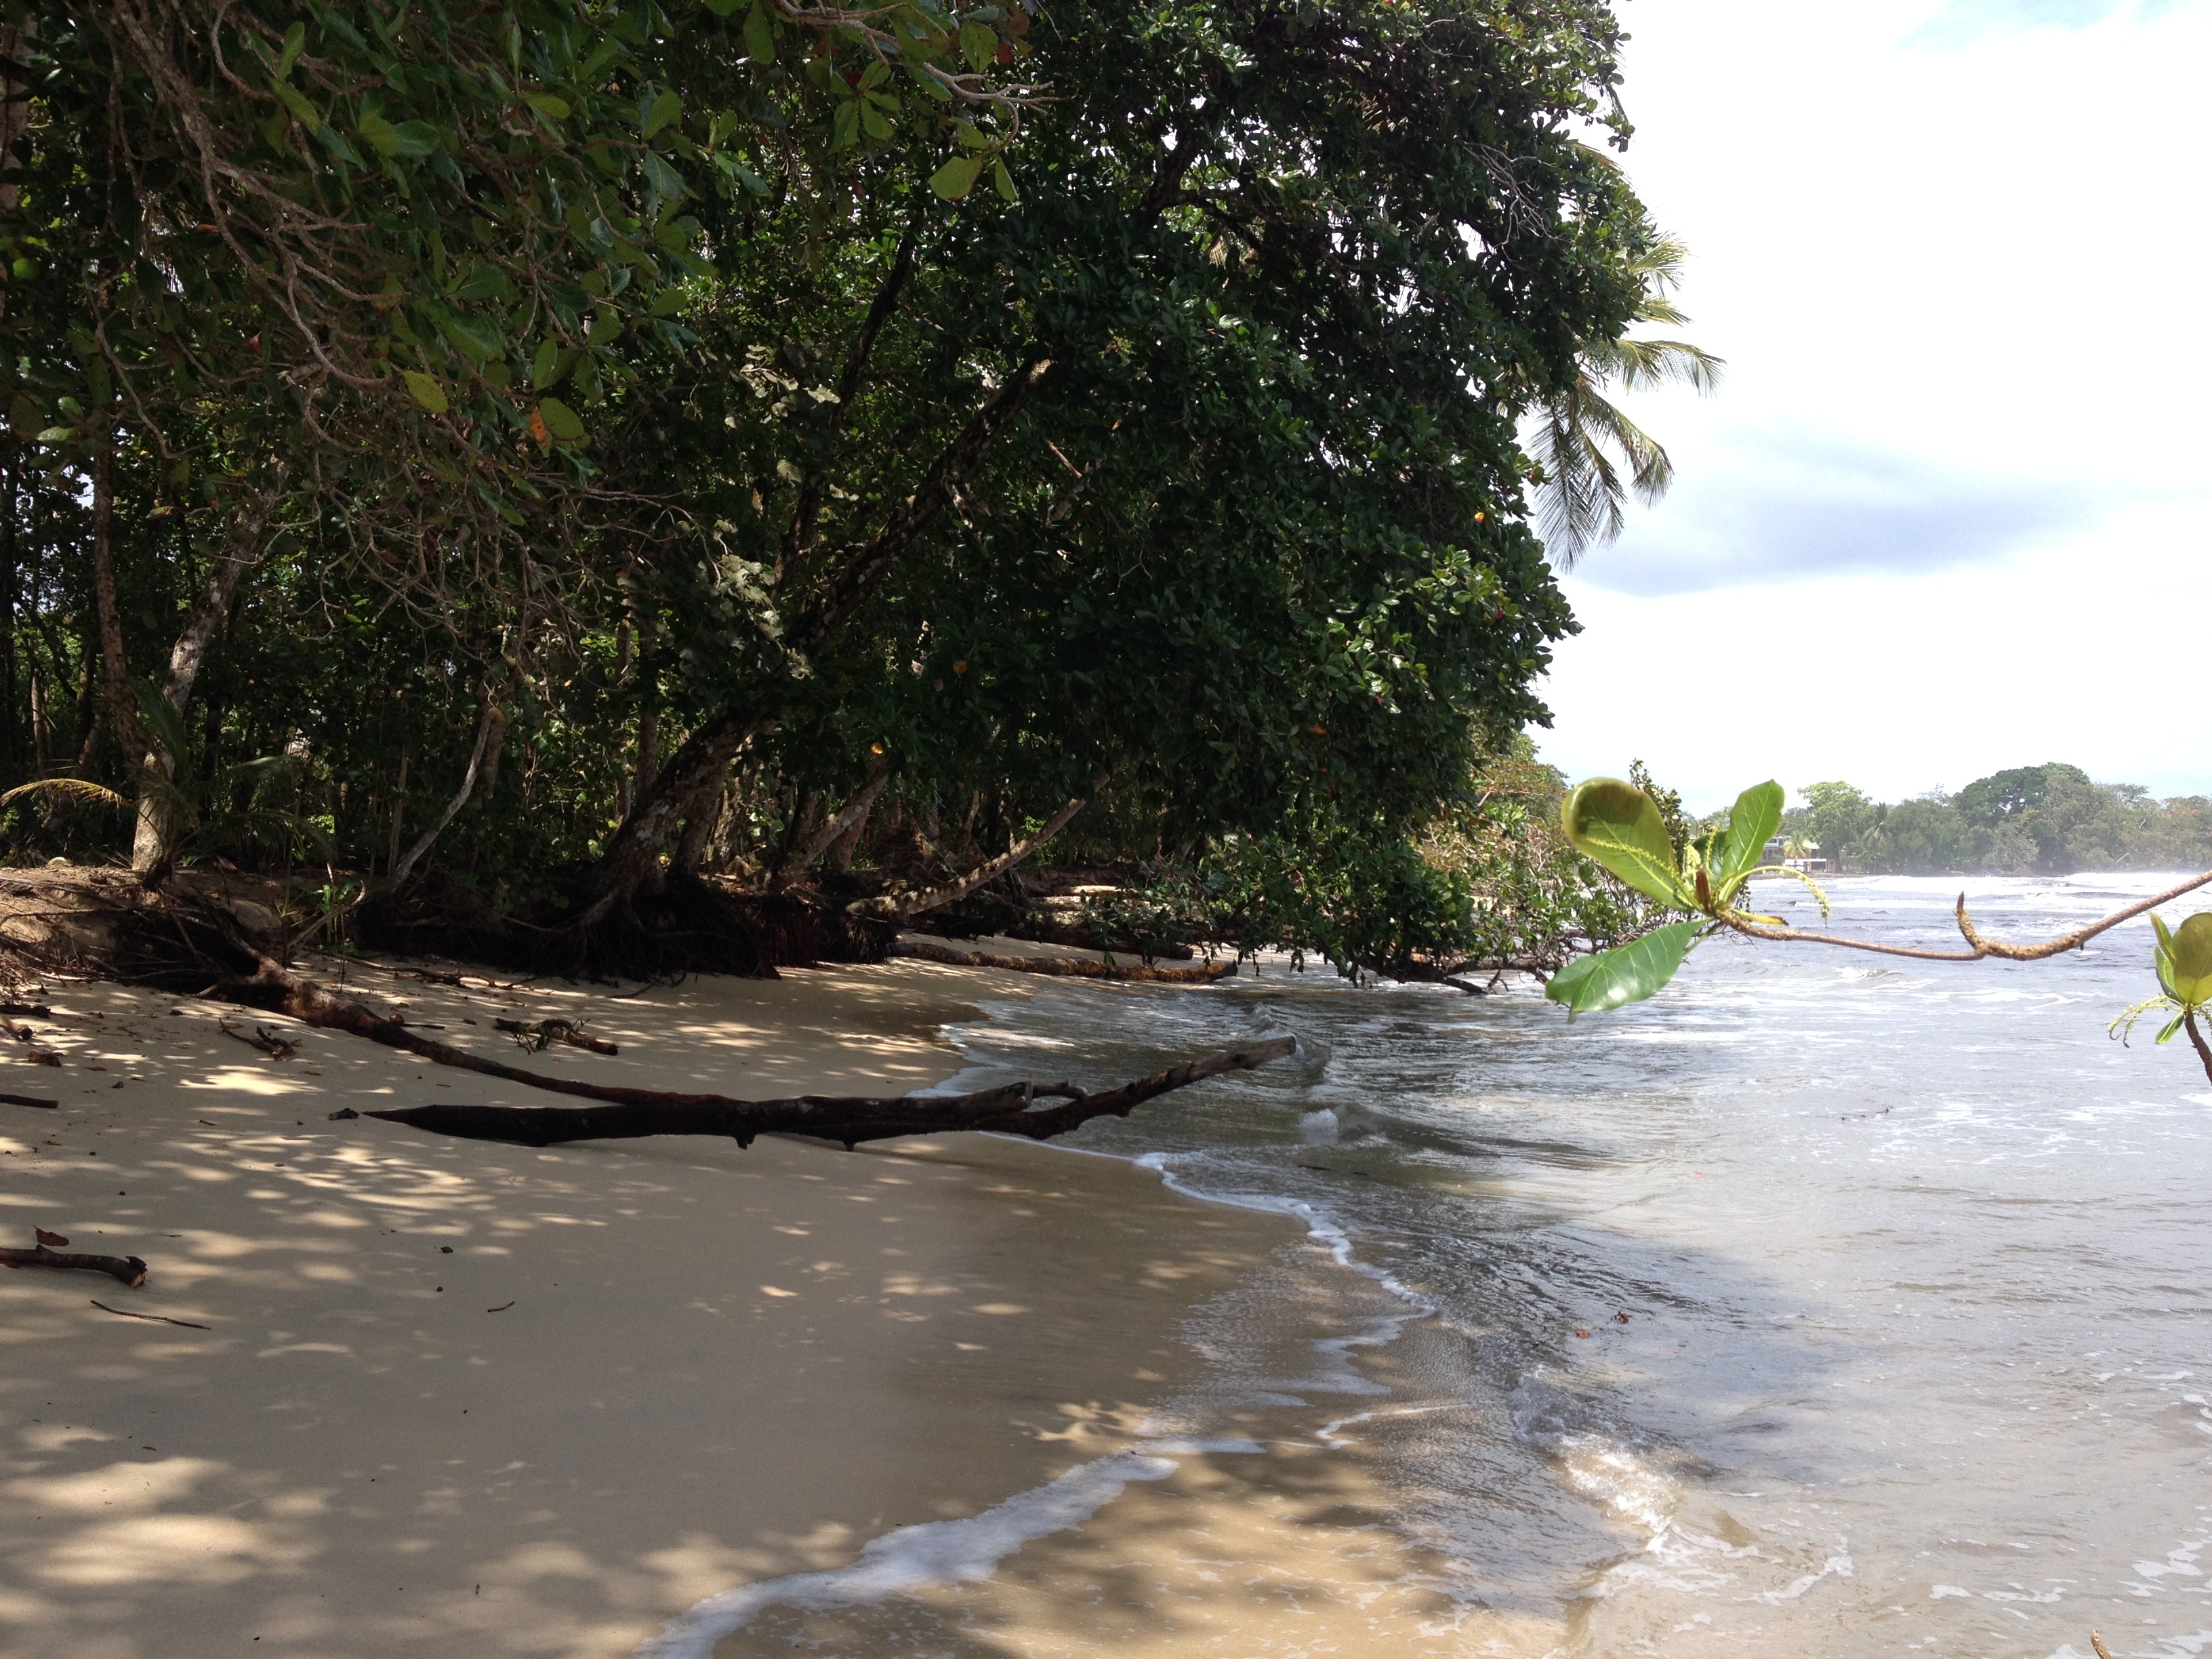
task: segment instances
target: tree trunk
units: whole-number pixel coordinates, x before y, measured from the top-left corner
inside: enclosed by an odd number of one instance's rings
[[[810,788],[804,792],[764,887],[770,893],[787,890],[811,861],[812,852],[823,820],[822,792]]]
[[[651,789],[658,772],[659,709],[658,701],[659,688],[649,665],[654,641],[654,620],[649,610],[639,610],[636,628],[638,671],[644,682],[638,725],[634,790],[635,798],[641,799]]]
[[[887,772],[872,779],[837,812],[813,830],[797,837],[766,883],[768,892],[778,892],[797,884],[830,847],[856,832],[890,780]]]
[[[487,696],[462,784],[438,818],[392,866],[388,878],[394,886],[405,880],[416,866],[471,799],[481,774],[495,779],[500,748],[503,744],[507,721],[495,700]]]
[[[1017,841],[1005,852],[947,884],[902,893],[892,893],[855,902],[847,907],[851,914],[878,915],[903,921],[956,902],[996,877],[1016,866],[1034,850],[1060,831],[1085,805],[1088,797],[1077,797],[1068,801],[1034,834]],[[1109,775],[1102,774],[1094,784],[1094,792],[1104,787]]]
[[[863,792],[864,799],[858,802],[850,823],[834,842],[828,852],[832,869],[841,874],[848,872],[864,837],[873,806],[881,792],[881,786],[888,781],[887,776],[872,782],[869,790]]]
[[[592,874],[587,902],[573,926],[589,927],[629,901],[659,870],[659,853],[690,812],[722,787],[731,764],[745,743],[769,723],[757,716],[725,708],[701,724],[659,769],[614,836]]]
[[[14,699],[18,688],[17,599],[19,591],[16,476],[14,465],[0,466],[0,684],[5,686],[5,709],[0,709],[0,769],[12,783],[20,779],[22,747]],[[6,43],[0,40],[0,54],[6,52]],[[5,131],[5,120],[0,120],[0,134]]]
[[[104,434],[94,456],[93,471],[93,527],[92,547],[107,712],[120,733],[126,733],[135,726],[112,558],[112,466],[117,440],[112,429]]]
[[[259,493],[226,538],[201,593],[172,649],[161,694],[180,716],[185,711],[211,645],[229,615],[244,575],[259,562],[264,554],[263,532],[278,500],[285,469],[279,467],[276,482]],[[166,872],[176,855],[179,827],[174,802],[159,787],[141,787],[132,859],[133,871],[157,876]],[[164,778],[173,778],[179,759],[154,744],[144,756],[143,766]]]

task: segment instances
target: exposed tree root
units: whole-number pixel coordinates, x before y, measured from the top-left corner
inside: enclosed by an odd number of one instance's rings
[[[886,922],[847,915],[797,896],[736,894],[681,872],[670,871],[656,892],[641,892],[587,925],[579,920],[581,872],[565,872],[548,895],[514,915],[502,913],[478,891],[433,873],[373,896],[362,907],[359,927],[363,943],[403,954],[442,956],[535,973],[592,978],[668,979],[698,971],[774,978],[776,968],[830,962],[878,962],[896,928]]]
[[[848,1149],[866,1140],[960,1130],[1008,1133],[1040,1139],[1066,1133],[1097,1116],[1124,1115],[1146,1100],[1230,1071],[1253,1069],[1294,1051],[1296,1038],[1283,1037],[1194,1060],[1109,1090],[1088,1093],[1069,1083],[1020,1083],[955,1096],[906,1096],[889,1098],[814,1097],[757,1101],[633,1090],[605,1090],[600,1096],[619,1103],[584,1109],[491,1107],[441,1103],[365,1115],[459,1138],[541,1146],[577,1140],[631,1138],[671,1133],[730,1136],[742,1147],[763,1133],[793,1133],[842,1142]],[[1037,1101],[1059,1101],[1059,1106],[1037,1107]]]
[[[925,942],[901,939],[889,946],[888,956],[957,965],[1015,970],[1053,975],[1123,981],[1211,984],[1237,972],[1235,962],[1210,963],[1186,968],[1111,965],[1086,957],[1074,958],[1007,956],[976,951],[964,951]]]

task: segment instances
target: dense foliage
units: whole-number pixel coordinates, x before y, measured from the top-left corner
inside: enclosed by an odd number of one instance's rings
[[[2212,866],[2212,801],[2200,796],[2158,800],[2137,786],[2094,783],[2079,767],[2054,763],[2008,769],[1976,781],[1953,794],[1936,793],[1896,804],[1877,803],[1850,785],[1830,781],[1801,791],[1805,805],[1784,815],[1784,829],[1854,870],[1911,874],[2063,874],[2082,871],[2195,869]]]
[[[1584,933],[1617,928],[1607,891],[1500,827],[1513,790],[1471,807],[1467,781],[1542,712],[1528,688],[1571,620],[1524,518],[1520,422],[1647,303],[1655,237],[1603,143],[1625,143],[1609,13],[1582,0],[900,6],[861,15],[784,4],[215,8],[185,0],[82,11],[55,0],[7,35],[7,439],[0,565],[0,765],[11,782],[68,779],[138,800],[136,858],[328,862],[377,879],[414,861],[511,902],[602,916],[677,866],[763,885],[805,877],[934,902],[1082,803],[1092,849],[1240,887],[1250,925],[1350,963],[1524,954],[1534,936],[1482,901],[1501,860]],[[16,796],[7,826],[19,852],[119,853],[126,818],[82,787]]]

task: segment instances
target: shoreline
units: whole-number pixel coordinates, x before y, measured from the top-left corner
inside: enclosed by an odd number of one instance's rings
[[[1182,1196],[1126,1161],[972,1134],[843,1151],[794,1140],[580,1143],[550,1151],[437,1139],[332,1111],[422,1097],[520,1104],[543,1097],[332,1034],[308,1031],[300,1059],[279,1064],[223,1036],[208,1006],[98,982],[50,991],[53,1018],[32,1022],[64,1065],[35,1073],[63,1109],[0,1115],[0,1200],[10,1237],[35,1224],[153,1264],[146,1290],[123,1292],[88,1274],[29,1271],[0,1279],[0,1628],[21,1659],[123,1659],[234,1650],[343,1659],[392,1654],[629,1655],[697,1601],[749,1583],[846,1566],[866,1541],[907,1525],[969,1517],[1137,1443],[1153,1407],[1196,1376],[1184,1320],[1296,1239],[1280,1219]],[[1027,995],[1022,975],[907,962],[608,995],[562,987],[474,994],[353,969],[351,985],[465,1042],[515,1009],[583,1018],[623,1047],[617,1060],[553,1049],[531,1061],[609,1080],[763,1095],[927,1086],[962,1069],[939,1030],[990,997]],[[209,1329],[113,1316],[92,1298]]]

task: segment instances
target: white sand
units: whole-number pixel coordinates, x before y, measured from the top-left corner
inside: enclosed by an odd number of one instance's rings
[[[663,1139],[537,1151],[448,1141],[330,1110],[434,1099],[542,1104],[553,1098],[319,1031],[284,1065],[221,1036],[214,1007],[97,985],[52,988],[56,1018],[29,1021],[68,1063],[59,1070],[0,1057],[0,1091],[60,1097],[58,1113],[0,1105],[0,1242],[28,1243],[33,1224],[153,1265],[143,1291],[82,1273],[0,1273],[0,1653],[15,1659],[626,1655],[696,1599],[764,1577],[839,1566],[887,1528],[971,1514],[1121,1443],[1189,1360],[1174,1338],[1185,1310],[1294,1234],[1285,1221],[1186,1202],[1125,1164],[970,1135],[845,1153],[805,1143]],[[556,1049],[529,1063],[614,1080],[758,1095],[912,1088],[957,1067],[935,1031],[978,994],[1022,995],[1022,977],[907,962],[758,981],[700,981],[624,1002],[564,987],[494,998],[356,972],[362,993],[488,1052],[511,1052],[489,1025],[501,1012],[581,1016],[625,1050],[618,1060]],[[206,1325],[204,1332],[105,1313],[94,1301]]]

